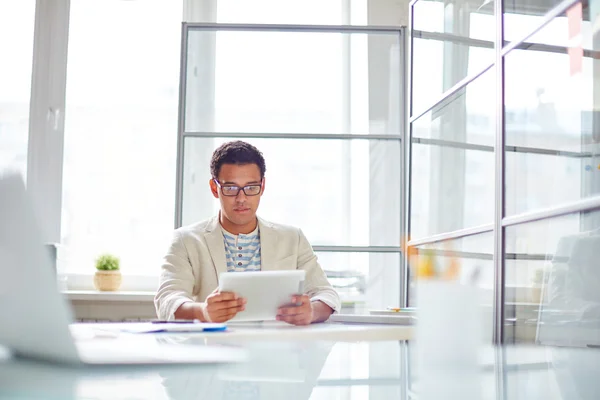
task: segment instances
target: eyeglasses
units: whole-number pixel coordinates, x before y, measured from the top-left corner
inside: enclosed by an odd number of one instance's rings
[[[234,185],[222,185],[217,179],[213,179],[217,185],[221,188],[221,193],[225,196],[234,197],[238,195],[240,191],[243,191],[246,196],[255,196],[260,194],[262,189],[262,183],[253,185],[248,185],[243,187],[239,187]]]

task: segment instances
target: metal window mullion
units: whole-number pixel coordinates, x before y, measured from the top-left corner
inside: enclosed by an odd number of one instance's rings
[[[361,134],[329,133],[283,133],[279,132],[275,133],[261,132],[187,132],[183,131],[183,137],[216,138],[258,138],[281,139],[332,139],[336,140],[341,139],[350,140],[354,139],[371,140],[394,140],[399,141],[402,137],[401,135],[381,134]]]
[[[351,109],[352,105],[351,52],[351,35],[341,35],[340,39],[341,43],[341,61],[342,70],[339,78],[341,82],[341,93],[342,97],[341,106],[341,129],[344,134],[350,134],[352,131],[352,114]],[[342,168],[340,179],[342,183],[341,209],[342,215],[348,216],[342,220],[342,232],[346,232],[344,240],[350,240],[351,195],[352,175],[351,168]],[[351,164],[351,142],[345,140],[341,145],[341,158],[343,163]],[[345,25],[350,23],[350,15],[351,13],[349,0],[342,0],[342,21]]]
[[[494,152],[494,146],[492,146],[453,141],[440,139],[414,137],[410,140],[414,143],[428,145],[434,145],[442,147],[462,149],[463,150],[473,150],[490,152]]]
[[[176,229],[182,226],[183,204],[183,182],[185,134],[186,99],[187,83],[187,56],[188,34],[187,23],[182,23],[182,35],[180,61],[180,76],[178,120],[177,155],[176,171],[175,218],[174,224]]]
[[[450,257],[457,257],[465,259],[478,259],[493,260],[493,253],[486,253],[465,251],[449,250],[441,248],[436,248],[425,250],[431,254]],[[505,253],[505,260],[524,261],[547,261],[552,260],[556,261],[561,260],[568,260],[568,257],[558,257],[552,254],[539,254],[517,253]],[[416,249],[417,254],[420,254],[420,249]]]
[[[506,217],[502,221],[502,225],[505,227],[526,223],[538,221],[544,219],[553,218],[575,213],[578,212],[591,211],[600,209],[600,196],[593,197],[584,199],[554,207]]]
[[[411,145],[406,140],[408,129],[407,121],[408,119],[408,72],[407,68],[408,58],[408,50],[407,29],[403,27],[399,33],[399,48],[400,72],[399,88],[401,99],[401,106],[399,111],[401,124],[400,127],[401,131],[400,150],[399,158],[400,162],[400,225],[401,246],[404,246],[405,238],[407,237],[406,226],[407,215],[406,214],[406,195],[407,189],[405,169],[406,167],[406,147]],[[408,260],[403,248],[402,251],[399,268],[399,294],[398,304],[402,307],[407,307],[408,269]]]
[[[412,143],[431,145],[468,150],[473,150],[490,152],[494,152],[495,147],[487,145],[477,144],[432,138],[413,137],[411,139]],[[587,152],[564,151],[560,150],[554,150],[534,147],[530,147],[507,145],[505,143],[505,151],[508,152],[555,156],[574,158],[579,158],[592,157],[594,154]]]
[[[332,246],[316,245],[312,245],[313,250],[316,252],[349,252],[356,253],[360,252],[371,253],[402,253],[402,248],[398,246]]]
[[[422,238],[410,240],[407,246],[414,247],[450,240],[454,240],[470,236],[478,235],[483,233],[492,232],[494,228],[494,224],[487,224],[478,226],[466,228],[458,230],[430,236]]]
[[[44,222],[42,229],[42,240],[47,243],[59,243],[61,239],[62,198],[63,180],[65,111],[66,97],[66,85],[70,0],[37,0],[35,11],[35,22],[29,119],[29,130],[27,158],[27,188],[33,200],[40,221]]]
[[[555,150],[539,148],[531,147],[520,146],[506,145],[505,143],[505,152],[524,153],[542,155],[546,155],[566,157],[575,158],[583,158],[591,156],[591,154],[582,152],[568,151]]]
[[[542,19],[542,22],[536,26],[536,28],[529,32],[523,35],[516,40],[512,41],[501,50],[500,54],[503,56],[509,52],[513,50],[522,44],[542,29],[549,23],[557,17],[563,14],[570,8],[581,0],[564,0],[550,11],[545,14]]]
[[[403,248],[404,260],[404,297],[401,305],[405,307],[410,306],[409,302],[410,292],[410,269],[408,253],[408,244],[411,233],[411,209],[412,175],[411,161],[412,153],[412,125],[410,118],[412,114],[413,66],[413,41],[412,36],[414,12],[414,1],[409,4],[408,26],[405,37],[406,50],[406,76],[407,82],[406,89],[406,98],[407,102],[405,124],[405,134],[403,142],[405,151],[404,167],[405,185],[404,212],[405,216],[404,229],[404,235],[401,239]]]
[[[486,48],[493,49],[494,47],[494,42],[486,40],[478,39],[473,38],[444,32],[437,32],[418,30],[414,30],[414,37],[416,38],[430,40],[434,40],[453,43],[458,44],[464,44],[470,47]]]
[[[445,101],[451,96],[455,94],[464,88],[470,83],[482,75],[493,67],[496,61],[492,61],[486,65],[478,71],[465,77],[450,88],[437,97],[437,99],[432,102],[429,107],[421,110],[417,113],[411,116],[409,120],[410,124],[415,121],[432,110]]]
[[[255,24],[233,23],[216,23],[202,22],[200,23],[185,23],[190,30],[238,31],[281,32],[288,32],[341,33],[346,34],[359,33],[370,34],[368,33],[379,34],[396,34],[400,27],[396,26],[372,25],[318,25],[296,24]]]
[[[414,31],[414,36],[420,39],[433,40],[467,45],[473,47],[494,49],[494,42],[480,39],[478,39],[441,32],[421,31]],[[520,42],[520,41],[510,45],[511,50],[527,50],[551,53],[567,54],[569,47],[542,43],[530,42]],[[587,55],[585,52],[583,56],[592,58],[595,52],[592,50],[587,50]]]
[[[505,154],[504,97],[504,57],[502,51],[502,47],[504,40],[504,27],[503,0],[496,0],[494,5],[496,20],[496,46],[495,50],[496,78],[496,137],[495,160],[495,201],[494,224],[494,273],[493,322],[493,344],[502,345],[504,341],[504,309],[505,293],[504,230],[502,225],[505,209],[505,192],[504,188]]]

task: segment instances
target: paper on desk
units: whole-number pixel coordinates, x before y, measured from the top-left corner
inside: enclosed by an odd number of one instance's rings
[[[147,333],[170,332],[198,332],[221,331],[225,331],[228,325],[221,323],[157,323],[125,323],[99,324],[94,328],[102,330],[117,331],[129,333]]]

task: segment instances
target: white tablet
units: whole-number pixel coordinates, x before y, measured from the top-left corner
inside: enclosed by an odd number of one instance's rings
[[[261,321],[276,320],[278,307],[291,303],[292,295],[302,294],[305,275],[305,270],[287,270],[283,271],[230,272],[220,274],[219,286],[221,291],[233,292],[247,300],[244,311],[237,314],[231,321]]]

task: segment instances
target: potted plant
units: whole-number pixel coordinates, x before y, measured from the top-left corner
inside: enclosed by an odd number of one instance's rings
[[[96,272],[94,276],[94,284],[97,290],[104,291],[115,291],[119,289],[122,281],[122,276],[120,270],[120,262],[119,258],[110,254],[101,254],[96,260]]]

